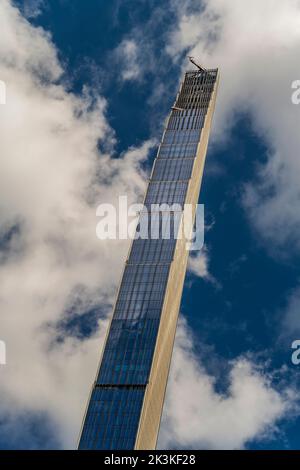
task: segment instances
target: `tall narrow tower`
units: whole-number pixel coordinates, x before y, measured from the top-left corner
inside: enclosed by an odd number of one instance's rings
[[[164,399],[188,257],[185,239],[173,236],[167,239],[160,229],[158,238],[134,239],[126,262],[113,315],[106,340],[99,369],[93,386],[80,437],[79,449],[103,449],[108,450],[137,449],[154,449],[156,445]],[[154,204],[178,204],[182,207],[186,204],[192,204],[195,213],[198,200],[215,102],[219,77],[217,69],[205,70],[192,60],[199,70],[186,73],[167,123],[154,165],[143,205],[148,209]],[[150,218],[160,220],[158,214],[152,209]],[[175,211],[169,215],[174,219]]]

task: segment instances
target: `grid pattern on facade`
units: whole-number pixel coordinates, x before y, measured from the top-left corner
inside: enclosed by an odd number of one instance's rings
[[[163,299],[168,276],[169,268],[169,264],[155,265],[127,265],[125,269],[124,276],[125,280],[121,285],[115,309],[114,319],[129,319],[140,320],[145,317],[150,318],[158,318]]]
[[[152,176],[152,181],[162,180],[169,181],[189,180],[191,178],[194,160],[194,158],[174,158],[166,159],[158,158],[155,163]]]
[[[104,449],[109,450],[118,449],[120,450],[133,449],[135,441],[137,427],[141,410],[144,393],[144,387],[120,387],[116,388],[111,386],[97,387],[96,385],[92,393],[85,421],[85,426],[84,431],[81,437],[80,446],[81,449]],[[103,425],[108,422],[110,425]]]
[[[176,133],[174,132],[171,134],[167,134],[169,138],[169,143],[167,143],[165,138],[159,149],[158,156],[159,160],[164,159],[177,159],[190,158],[194,159],[196,157],[198,142],[191,144],[187,142],[185,145],[181,143],[181,144],[176,143]],[[175,142],[171,141],[175,139]]]
[[[101,385],[132,385],[146,385],[158,328],[159,324],[159,314],[157,310],[152,313],[155,318],[144,318],[136,320],[113,320],[110,329],[107,345],[104,352],[103,359],[103,365],[100,369],[97,384]]]
[[[159,204],[164,203],[170,206],[174,204],[179,204],[183,207],[188,185],[187,181],[150,181],[149,185],[145,200],[145,206],[148,207],[152,204]]]
[[[170,215],[171,239],[166,238],[167,227],[162,224],[160,210],[152,212],[150,217],[154,227],[158,229],[156,238],[139,238],[133,241],[130,253],[126,264],[100,366],[85,418],[79,445],[79,449],[133,449],[138,429],[143,400],[150,373],[170,267],[174,256],[178,223],[176,205]],[[217,75],[217,70],[203,72],[187,72],[175,104],[177,109],[172,109],[157,155],[145,199],[145,205],[149,210],[152,205],[173,204],[183,207],[203,126]],[[148,215],[141,213],[141,218]]]

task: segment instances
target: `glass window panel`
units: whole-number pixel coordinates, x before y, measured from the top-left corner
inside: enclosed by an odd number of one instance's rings
[[[189,180],[191,176],[194,161],[191,157],[191,159],[174,158],[170,159],[161,159],[156,159],[152,177],[151,179],[154,181],[170,181]]]
[[[184,205],[188,182],[183,182],[179,181],[177,182],[150,182],[147,192],[145,200],[145,206],[148,207],[152,204],[167,204],[171,206],[173,204],[180,204],[182,208]]]
[[[134,386],[126,388],[118,387],[97,387],[93,390],[82,433],[79,449],[89,449],[108,450],[112,449],[127,450],[133,449],[138,428],[139,419],[145,388],[138,388]]]

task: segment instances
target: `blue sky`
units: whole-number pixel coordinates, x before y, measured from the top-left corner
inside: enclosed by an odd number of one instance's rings
[[[300,71],[293,58],[300,42],[293,18],[300,18],[299,2],[289,1],[275,14],[270,2],[260,1],[258,17],[249,6],[249,22],[237,2],[208,1],[205,10],[202,2],[169,0],[165,2],[124,0],[103,1],[55,0],[44,2],[15,1],[30,24],[29,28],[41,27],[52,35],[51,51],[44,45],[50,68],[62,67],[49,79],[53,86],[62,86],[62,100],[84,100],[86,119],[69,127],[72,132],[82,132],[85,147],[92,140],[98,148],[97,165],[82,169],[84,176],[95,167],[103,185],[95,188],[95,196],[109,199],[128,192],[133,201],[142,196],[144,178],[155,156],[153,139],[160,140],[164,120],[173,102],[190,51],[210,66],[221,65],[221,87],[213,133],[208,153],[200,199],[205,206],[207,230],[205,237],[207,275],[188,272],[180,311],[187,322],[181,325],[183,335],[192,332],[193,344],[177,352],[178,364],[190,357],[202,367],[194,372],[212,378],[213,387],[208,404],[225,400],[226,407],[219,406],[220,428],[230,408],[230,395],[238,401],[239,394],[230,388],[230,373],[237,363],[250,365],[245,374],[245,383],[255,376],[258,394],[257,402],[264,410],[273,398],[279,409],[270,409],[262,423],[254,418],[249,427],[241,425],[228,442],[221,431],[216,440],[216,447],[262,449],[300,449],[300,420],[295,391],[299,385],[299,368],[291,363],[291,343],[299,336],[300,322],[297,318],[297,298],[299,286],[299,228],[297,174],[299,167],[297,154],[299,110],[290,103],[291,82],[298,78]],[[39,322],[33,319],[30,334],[35,335],[42,329],[47,337],[47,347],[43,344],[43,355],[34,348],[33,357],[40,364],[36,371],[49,368],[57,379],[64,370],[56,369],[55,358],[75,358],[65,366],[87,381],[93,376],[102,338],[126,249],[118,245],[107,276],[88,264],[89,250],[76,260],[76,264],[57,278],[52,275],[56,268],[52,255],[45,268],[40,260],[32,263],[31,272],[44,273],[53,285],[68,276],[66,292],[61,292],[61,304],[43,288],[37,295],[49,308]],[[62,425],[57,416],[75,386],[78,397],[63,419],[68,420],[77,404],[85,400],[88,387],[73,378],[67,387],[60,378],[50,405],[46,394],[35,408],[30,392],[22,401],[18,381],[9,377],[19,373],[18,353],[9,364],[10,344],[17,349],[17,336],[22,332],[11,330],[7,323],[3,327],[8,336],[8,385],[4,392],[11,392],[1,409],[0,448],[73,447],[77,430],[70,431],[71,438],[64,440],[63,435],[69,431],[67,424]],[[195,439],[172,409],[177,402],[176,394],[185,378],[179,370],[177,380],[175,372],[168,390],[161,442],[161,446],[212,448],[214,440],[203,429]],[[13,224],[28,228],[27,208],[13,201],[9,217],[4,213],[3,244]],[[57,235],[56,243],[68,250],[82,244],[89,245],[91,223],[79,239],[68,239],[62,245],[61,226],[53,219],[53,233],[43,240],[42,247]],[[29,235],[8,247],[8,258],[0,259],[7,270],[3,274],[14,276],[13,264],[6,260],[26,249]],[[242,420],[249,415],[257,416],[256,401],[242,396]],[[52,175],[51,162],[42,166],[35,178],[45,180]],[[21,34],[29,36],[29,46],[37,55],[37,38],[28,29]],[[71,180],[67,171],[67,197],[76,190],[77,175]],[[100,252],[99,265],[109,263],[111,246]],[[39,85],[50,94],[47,82],[47,65],[42,63],[43,79]],[[97,197],[78,222],[90,221]],[[27,63],[35,64],[29,56],[27,62],[16,62],[27,81]],[[19,295],[32,296],[27,306],[37,305],[32,300],[36,290],[31,287]],[[39,380],[51,385],[51,373],[44,370]],[[42,231],[38,228],[35,237],[30,241],[31,255],[35,253],[35,241]],[[201,406],[201,379],[194,385]],[[51,188],[45,209],[52,213]],[[233,29],[240,40],[230,41],[229,29]],[[178,434],[167,433],[173,423],[178,425]],[[76,213],[72,199],[64,209]],[[90,280],[80,286],[80,272]],[[65,148],[72,154],[79,141]],[[56,190],[62,200],[65,194],[59,184]],[[191,429],[203,426],[199,413],[199,425],[191,422]],[[268,14],[265,29],[259,17]],[[90,376],[82,373],[89,360]],[[35,228],[42,222],[40,217],[31,222]],[[96,254],[99,246],[94,242],[90,252]],[[38,73],[31,64],[30,79]],[[90,128],[96,126],[99,115],[99,134]],[[289,30],[291,39],[287,41],[284,33]],[[61,169],[69,168],[71,157]],[[18,60],[21,55],[10,45]],[[19,315],[16,310],[15,323],[17,328]],[[64,347],[53,346],[53,342],[62,343]],[[55,123],[55,109],[50,120]],[[51,308],[57,309],[52,319]],[[284,71],[277,72],[279,63]],[[87,176],[82,185],[91,181]],[[284,142],[289,136],[291,145]],[[53,60],[52,50],[58,54]],[[245,37],[240,37],[245,26]],[[43,135],[43,128],[36,128]]]

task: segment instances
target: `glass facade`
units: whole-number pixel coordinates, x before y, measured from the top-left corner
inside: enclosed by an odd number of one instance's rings
[[[161,210],[152,208],[151,215],[141,213],[140,225],[144,216],[148,217],[155,236],[142,237],[134,240],[127,260],[99,370],[91,395],[83,426],[79,445],[79,449],[100,449],[111,450],[134,449],[145,393],[150,374],[170,268],[173,261],[176,244],[176,234],[179,220],[176,208],[169,213],[170,223],[165,225]],[[154,165],[144,203],[149,210],[153,204],[163,204],[184,206],[203,127],[217,77],[217,69],[208,71],[187,72],[175,105],[170,115]]]

